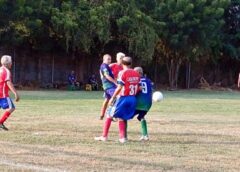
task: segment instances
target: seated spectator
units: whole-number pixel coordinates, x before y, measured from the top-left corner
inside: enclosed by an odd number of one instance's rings
[[[79,83],[77,82],[75,73],[76,72],[72,71],[71,72],[68,76],[68,84],[71,90],[75,90],[77,86],[78,87],[79,87]]]
[[[98,83],[95,75],[94,74],[90,76],[88,82],[88,84],[90,84],[92,88],[92,90],[98,90]]]

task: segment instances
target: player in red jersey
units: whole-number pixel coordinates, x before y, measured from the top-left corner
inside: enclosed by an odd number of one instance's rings
[[[15,107],[12,101],[9,96],[9,88],[11,92],[12,91],[15,96],[15,101],[19,101],[19,96],[16,90],[13,85],[13,84],[11,80],[11,74],[9,70],[11,69],[12,65],[12,61],[11,56],[6,55],[2,56],[1,60],[0,75],[0,108],[4,109],[5,111],[0,119],[0,128],[4,130],[8,130],[8,129],[4,124],[4,123],[10,115],[15,109]]]
[[[117,53],[116,57],[116,61],[118,62],[114,63],[113,63],[109,65],[111,69],[115,79],[117,80],[119,72],[122,70],[123,70],[122,64],[122,60],[124,56],[125,58],[125,54],[121,52]]]
[[[128,120],[132,118],[134,114],[136,106],[136,99],[135,97],[139,89],[140,77],[139,73],[130,68],[132,63],[132,59],[129,57],[124,57],[122,61],[123,69],[119,74],[118,81],[118,85],[112,97],[109,102],[109,106],[112,106],[111,111],[109,115],[115,118],[118,118],[119,124],[119,141],[122,143],[126,142],[126,137],[125,139],[126,133],[126,129],[124,120]],[[107,136],[103,136],[99,137],[96,137],[95,140],[105,141],[107,140]]]

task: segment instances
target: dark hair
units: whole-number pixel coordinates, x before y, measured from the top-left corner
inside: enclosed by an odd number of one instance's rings
[[[122,63],[123,65],[130,66],[132,65],[132,60],[128,61],[125,61],[123,58]]]

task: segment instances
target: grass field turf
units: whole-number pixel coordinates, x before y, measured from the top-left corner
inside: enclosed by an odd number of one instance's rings
[[[205,91],[194,90],[189,91],[163,92],[165,97],[164,101],[159,103],[154,103],[147,117],[150,137],[150,142],[139,142],[140,130],[140,125],[136,119],[129,122],[128,132],[129,142],[125,144],[118,143],[118,124],[114,122],[110,130],[109,141],[104,143],[94,141],[93,137],[101,135],[103,121],[98,120],[100,108],[102,103],[102,92],[89,92],[77,91],[73,92],[61,91],[20,91],[21,99],[19,103],[16,103],[17,109],[8,120],[6,124],[10,131],[0,131],[0,171],[119,171],[210,171],[214,172],[223,171],[240,171],[240,92],[227,92]]]

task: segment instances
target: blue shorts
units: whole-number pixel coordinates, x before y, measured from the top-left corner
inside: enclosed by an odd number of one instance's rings
[[[136,100],[135,96],[121,96],[121,97],[117,99],[115,103],[111,109],[110,116],[117,118],[118,118],[125,120],[133,119],[136,106]]]
[[[11,108],[9,109],[15,108],[15,107],[12,101],[9,97],[5,97],[7,98],[0,98],[0,108],[4,109],[8,109]]]
[[[113,95],[116,88],[108,88],[110,89],[106,89],[104,92],[104,93],[103,97],[107,99],[111,99],[111,98]]]
[[[144,118],[148,111],[140,110],[135,110],[134,116],[137,115],[138,115],[137,118],[140,122],[143,118],[144,120]]]

